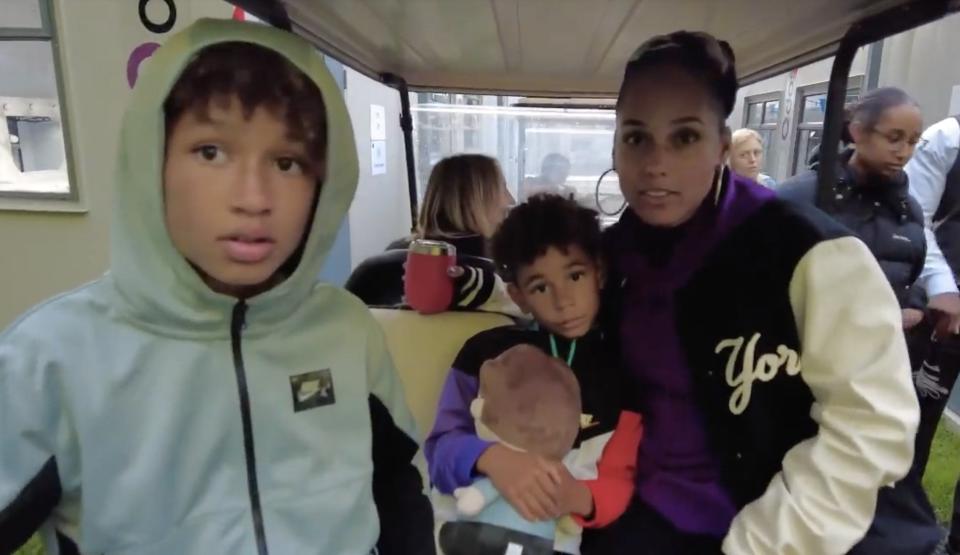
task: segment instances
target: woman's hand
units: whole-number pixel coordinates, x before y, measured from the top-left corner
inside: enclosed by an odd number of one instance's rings
[[[960,294],[954,293],[943,293],[930,297],[928,307],[937,314],[937,320],[935,324],[936,334],[940,337],[945,337],[960,333]]]
[[[923,320],[924,314],[922,311],[917,309],[908,308],[902,310],[902,321],[904,330],[908,330],[919,324]]]
[[[476,464],[477,470],[488,477],[499,492],[520,514],[523,518],[531,522],[555,519],[560,512],[560,488],[562,478],[559,474],[557,464],[533,454],[517,451],[495,443],[481,455]]]

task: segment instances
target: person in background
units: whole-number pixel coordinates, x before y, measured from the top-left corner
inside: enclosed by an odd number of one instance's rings
[[[926,300],[923,288],[915,285],[923,270],[926,253],[923,218],[920,206],[909,194],[907,174],[903,170],[920,139],[922,119],[918,105],[907,93],[897,88],[885,87],[867,92],[859,103],[849,108],[849,131],[851,147],[842,152],[839,158],[838,178],[831,195],[833,202],[821,208],[865,243],[879,263],[899,302],[905,334],[916,328],[923,319]],[[892,487],[881,490],[872,530],[854,552],[866,554],[909,555],[932,552],[942,535],[918,474],[910,473]],[[808,171],[781,184],[778,194],[781,198],[810,205],[816,205],[818,181],[817,172]]]
[[[482,154],[461,154],[444,158],[434,166],[429,178],[419,216],[418,229],[414,237],[408,237],[392,242],[387,249],[405,249],[414,238],[420,238],[445,241],[454,245],[459,253],[489,258],[487,244],[514,201],[506,185],[506,180],[496,159]]]
[[[733,132],[731,139],[730,155],[728,163],[730,167],[734,172],[769,188],[776,187],[776,181],[771,177],[761,172],[763,165],[763,147],[761,135],[753,129],[743,128]]]
[[[922,119],[918,105],[908,94],[898,88],[886,87],[869,91],[857,105],[850,108],[850,125],[851,147],[842,152],[839,158],[838,180],[834,187],[834,203],[821,208],[865,242],[880,264],[901,305],[904,329],[910,329],[921,321],[926,300],[922,288],[914,287],[923,270],[926,248],[921,207],[909,194],[908,177],[904,168],[920,138]],[[783,199],[815,206],[817,198],[817,172],[807,171],[781,183],[777,194]]]
[[[494,268],[489,256],[488,242],[514,202],[499,164],[494,158],[479,154],[461,154],[445,158],[436,164],[431,172],[420,211],[417,231],[413,234],[390,243],[384,253],[368,258],[355,268],[345,284],[345,288],[370,306],[396,306],[402,304],[404,288],[403,279],[407,248],[414,239],[422,239],[447,242],[456,248],[458,264],[471,268],[484,268],[483,275],[494,276]],[[470,282],[472,275],[457,275],[460,285]],[[468,309],[476,308],[474,303],[467,302],[456,307]],[[481,284],[486,288],[493,287],[493,283],[488,281]]]
[[[931,126],[923,133],[917,150],[905,169],[909,176],[910,192],[922,208],[927,242],[927,256],[920,280],[929,298],[928,306],[930,313],[929,329],[916,337],[916,349],[929,352],[935,346],[939,355],[939,360],[922,361],[915,376],[920,393],[921,419],[917,439],[917,455],[913,470],[921,477],[924,473],[934,435],[960,371],[960,296],[956,282],[960,271],[960,147],[960,123],[955,115],[942,120]],[[954,510],[945,552],[953,555],[960,554],[960,480],[954,493]]]
[[[566,198],[573,198],[574,190],[565,185],[570,173],[571,165],[570,160],[564,155],[557,153],[550,153],[542,159],[540,175],[525,179],[522,185],[520,195],[520,201],[525,202],[535,195],[544,193],[560,195]]]

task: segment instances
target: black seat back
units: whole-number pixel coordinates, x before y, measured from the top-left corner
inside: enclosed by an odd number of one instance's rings
[[[346,282],[345,287],[348,291],[360,298],[366,305],[377,307],[395,307],[403,304],[404,287],[403,280],[404,271],[403,266],[407,257],[407,250],[394,249],[368,258],[355,268]],[[494,265],[492,261],[486,258],[468,255],[457,255],[458,264],[484,268],[493,273]]]

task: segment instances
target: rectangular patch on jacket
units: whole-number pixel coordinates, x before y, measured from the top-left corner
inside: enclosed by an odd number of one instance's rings
[[[335,394],[331,371],[328,368],[296,375],[290,377],[291,390],[294,412],[298,412],[329,405],[335,404]]]

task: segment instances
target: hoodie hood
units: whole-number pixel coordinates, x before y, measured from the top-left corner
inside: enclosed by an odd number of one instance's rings
[[[352,128],[341,90],[328,71],[321,54],[306,41],[290,33],[260,24],[223,20],[200,20],[169,39],[151,58],[138,80],[122,124],[119,156],[115,178],[114,215],[111,233],[111,267],[109,276],[121,298],[122,311],[140,323],[173,335],[228,334],[230,314],[238,299],[211,291],[174,246],[165,225],[162,181],[165,149],[164,101],[184,69],[201,49],[222,42],[249,42],[276,51],[305,73],[321,91],[327,114],[326,172],[302,257],[294,273],[272,289],[248,300],[247,318],[252,328],[282,320],[297,309],[317,287],[317,277],[353,198],[358,180],[358,163]]]

